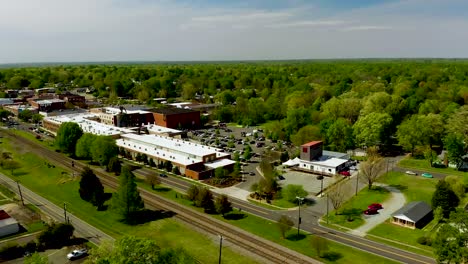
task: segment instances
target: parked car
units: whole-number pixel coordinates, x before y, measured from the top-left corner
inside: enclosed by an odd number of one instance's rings
[[[161,177],[166,178],[168,177],[166,174],[162,173],[158,175]]]
[[[249,172],[250,177],[251,176],[255,176],[255,173],[253,172]]]
[[[422,173],[421,176],[427,178],[433,178],[433,175],[429,173]]]
[[[369,204],[368,209],[373,210],[379,210],[383,209],[382,205],[378,203],[374,203],[370,205]]]
[[[416,175],[418,174],[412,171],[405,171],[406,174],[411,175]]]
[[[285,180],[284,176],[280,175],[278,177],[279,180]]]
[[[373,215],[378,214],[378,211],[374,209],[368,209],[363,212],[365,215]]]
[[[348,171],[340,171],[339,174],[340,174],[347,177],[351,176],[350,172]]]
[[[75,260],[86,256],[88,253],[87,249],[78,249],[74,250],[68,254],[67,253],[67,258],[70,260]]]

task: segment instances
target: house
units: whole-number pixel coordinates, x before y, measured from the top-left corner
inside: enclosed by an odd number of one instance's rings
[[[3,210],[0,210],[0,237],[2,237],[10,235],[19,232],[19,224],[16,219],[12,218],[8,213]]]
[[[433,219],[433,214],[431,206],[426,203],[422,201],[414,201],[416,202],[411,202],[407,204],[392,215],[392,223],[409,228],[413,229],[418,228],[422,228]]]
[[[344,170],[348,167],[349,163],[349,155],[345,153],[341,153],[328,151],[323,150],[323,141],[312,141],[301,146],[300,158],[298,162],[298,169],[311,172],[318,173],[324,175],[334,175],[339,172]]]

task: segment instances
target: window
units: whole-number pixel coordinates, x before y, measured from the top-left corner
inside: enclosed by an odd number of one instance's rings
[[[308,148],[307,147],[303,147],[302,152],[304,153],[308,153]]]

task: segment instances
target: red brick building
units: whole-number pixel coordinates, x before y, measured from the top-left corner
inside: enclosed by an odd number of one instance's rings
[[[192,110],[179,108],[160,108],[151,110],[153,113],[155,124],[161,126],[175,129],[186,128],[198,128],[201,126],[200,119],[200,112]]]

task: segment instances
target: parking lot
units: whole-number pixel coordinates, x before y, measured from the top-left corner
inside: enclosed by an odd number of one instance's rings
[[[245,190],[250,190],[250,186],[259,180],[260,176],[256,170],[257,167],[265,150],[270,149],[276,150],[278,148],[278,144],[266,139],[262,130],[257,128],[246,128],[234,126],[226,126],[218,129],[214,128],[197,130],[188,133],[189,138],[202,144],[216,147],[232,155],[231,158],[236,150],[239,154],[243,165],[242,169],[244,181],[237,186]],[[243,157],[244,149],[248,144],[252,150],[252,158],[246,161]]]
[[[289,169],[282,169],[283,173],[282,174],[285,179],[279,181],[281,186],[285,186],[290,184],[301,185],[303,186],[305,190],[311,194],[316,195],[321,191],[322,185],[321,187],[322,181],[317,179],[317,175],[293,170]],[[338,176],[330,177],[325,176],[323,179],[323,189],[325,189],[332,184],[338,180],[342,178],[342,176]]]

